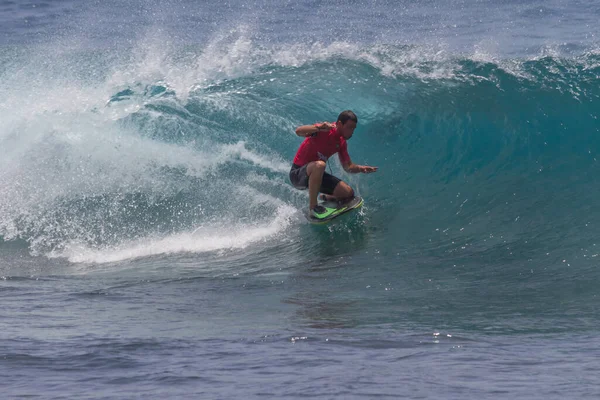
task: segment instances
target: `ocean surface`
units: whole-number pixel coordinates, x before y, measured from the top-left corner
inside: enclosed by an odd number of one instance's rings
[[[561,1],[468,0],[384,1],[259,0],[157,1],[2,0],[0,8],[0,398],[80,399],[385,398],[427,399],[591,399],[600,397],[600,2],[591,0]],[[321,227],[306,222],[308,193],[291,188],[287,173],[301,140],[293,131],[299,125],[332,120],[345,108],[358,114],[359,124],[347,147],[354,163],[378,166],[377,174],[347,175],[334,156],[328,166],[366,200],[364,208]]]

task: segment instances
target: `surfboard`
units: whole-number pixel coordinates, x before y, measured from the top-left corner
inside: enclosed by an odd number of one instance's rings
[[[334,219],[352,210],[360,208],[363,204],[363,200],[361,196],[356,196],[351,199],[344,202],[337,202],[325,201],[318,203],[326,208],[329,213],[327,217],[320,219],[307,214],[307,218],[310,223],[315,224],[323,224],[329,222]]]

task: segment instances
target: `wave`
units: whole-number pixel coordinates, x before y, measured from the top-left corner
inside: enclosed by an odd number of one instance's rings
[[[108,57],[84,48],[41,56],[27,50],[2,61],[0,113],[0,235],[4,241],[26,240],[34,254],[68,258],[74,262],[105,262],[177,252],[204,252],[248,246],[266,239],[295,237],[307,199],[306,193],[293,190],[287,181],[287,170],[300,141],[293,132],[296,125],[334,118],[342,109],[352,109],[359,115],[359,129],[348,145],[354,162],[380,166],[379,173],[368,176],[348,176],[333,159],[330,169],[347,180],[367,199],[367,217],[362,223],[380,227],[395,239],[383,244],[390,252],[402,248],[449,257],[537,240],[538,251],[549,246],[579,250],[580,257],[594,255],[592,235],[598,215],[593,205],[597,191],[600,55],[594,51],[568,58],[546,54],[530,59],[495,59],[481,54],[459,55],[417,46],[401,46],[301,43],[268,49],[236,33],[217,38],[207,46],[170,48],[155,36],[129,52]],[[230,232],[246,232],[244,240]]]

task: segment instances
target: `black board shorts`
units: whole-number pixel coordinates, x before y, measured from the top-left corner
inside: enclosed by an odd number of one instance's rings
[[[308,184],[309,178],[306,171],[308,164],[306,164],[303,166],[299,166],[293,163],[289,175],[289,177],[292,184],[296,189],[304,190],[308,188]],[[326,172],[324,172],[320,189],[320,192],[323,193],[332,195],[335,188],[340,181],[342,180]]]

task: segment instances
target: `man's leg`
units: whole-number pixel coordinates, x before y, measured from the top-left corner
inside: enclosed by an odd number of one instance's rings
[[[354,191],[349,185],[342,181],[340,181],[336,186],[333,193],[333,196],[332,196],[335,200],[342,201],[342,202],[350,199],[354,197]]]
[[[307,167],[307,174],[309,178],[309,209],[311,210],[318,205],[317,198],[320,189],[324,172],[326,167],[326,163],[322,161],[315,161],[309,163]]]

